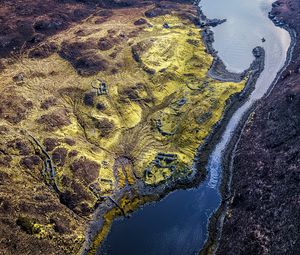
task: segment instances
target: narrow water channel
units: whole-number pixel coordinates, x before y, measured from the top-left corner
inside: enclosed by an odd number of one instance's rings
[[[236,128],[243,115],[255,101],[264,95],[275,78],[277,73],[284,65],[290,42],[290,37],[287,31],[274,26],[267,16],[272,0],[202,0],[200,4],[205,14],[210,18],[226,18],[227,22],[213,29],[215,36],[214,46],[225,63],[228,69],[234,71],[241,71],[247,68],[253,60],[252,49],[256,46],[263,46],[266,52],[265,69],[258,79],[255,89],[250,96],[248,101],[235,112],[229,122],[221,139],[211,154],[207,168],[209,177],[198,187],[191,190],[179,190],[170,194],[164,199],[155,203],[147,205],[133,213],[130,219],[116,219],[113,224],[111,230],[103,244],[98,250],[98,254],[117,255],[187,255],[198,254],[207,237],[207,228],[210,215],[219,207],[221,199],[219,189],[221,174],[221,163],[222,153]],[[263,37],[266,41],[262,42]]]

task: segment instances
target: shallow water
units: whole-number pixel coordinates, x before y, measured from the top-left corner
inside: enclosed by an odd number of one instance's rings
[[[250,50],[257,46],[261,46],[271,53],[276,55],[276,57],[270,55],[272,59],[280,60],[280,62],[275,62],[275,67],[278,71],[278,65],[285,56],[286,49],[290,43],[290,39],[285,30],[275,27],[272,21],[267,18],[267,14],[270,9],[271,4],[274,0],[201,0],[200,5],[205,14],[209,18],[226,18],[228,21],[212,29],[215,35],[215,40],[214,47],[219,53],[219,55],[225,63],[229,70],[239,72],[245,70],[254,59]],[[262,38],[267,39],[263,44]]]
[[[286,31],[277,27],[267,18],[267,14],[271,7],[271,0],[202,0],[200,5],[209,18],[226,18],[227,22],[213,29],[215,36],[214,46],[230,71],[241,71],[247,68],[253,60],[252,49],[259,45],[264,47],[266,52],[265,69],[256,83],[256,88],[250,96],[248,101],[234,113],[220,141],[212,153],[207,168],[209,174],[206,180],[196,189],[186,191],[180,190],[173,192],[161,201],[148,205],[132,214],[130,219],[118,219],[114,221],[110,232],[97,254],[118,255],[187,255],[198,254],[207,237],[207,229],[209,218],[218,207],[221,201],[219,190],[221,171],[221,161],[222,153],[241,118],[254,101],[260,98],[264,95],[275,78],[278,71],[283,67],[290,42],[290,36]],[[260,40],[264,37],[266,40],[265,44]]]

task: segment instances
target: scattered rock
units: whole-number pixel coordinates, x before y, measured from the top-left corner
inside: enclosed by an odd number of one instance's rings
[[[14,76],[13,77],[13,81],[17,83],[19,85],[23,84],[25,80],[25,73],[21,72],[22,73],[19,73]]]
[[[201,23],[201,27],[209,26],[211,27],[215,27],[227,21],[226,19],[207,19]]]
[[[141,18],[137,20],[134,22],[134,25],[138,26],[141,25],[147,24],[147,20],[143,18]]]
[[[163,26],[163,28],[167,28],[166,29],[170,28],[170,27],[168,23],[164,23]]]

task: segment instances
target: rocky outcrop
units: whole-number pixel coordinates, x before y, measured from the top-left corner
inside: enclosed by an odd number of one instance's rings
[[[204,20],[200,23],[201,27],[215,27],[227,21],[225,20],[227,19],[206,19]]]

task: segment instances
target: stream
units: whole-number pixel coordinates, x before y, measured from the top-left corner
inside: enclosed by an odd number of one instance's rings
[[[206,180],[196,188],[189,190],[178,190],[170,194],[162,200],[145,206],[133,213],[129,219],[118,218],[113,223],[110,232],[97,253],[103,255],[187,255],[198,254],[205,242],[208,235],[208,225],[210,216],[218,209],[221,199],[219,191],[222,173],[221,164],[222,155],[233,133],[236,129],[244,114],[248,111],[255,101],[261,98],[265,95],[279,71],[284,65],[291,40],[289,33],[285,30],[277,27],[268,18],[268,13],[271,8],[272,0],[201,0],[200,5],[207,18],[227,18],[226,22],[212,29],[215,36],[214,46],[229,71],[240,72],[248,68],[253,59],[252,49],[258,46],[262,46],[266,52],[265,68],[258,79],[254,90],[244,104],[235,111],[227,125],[221,138],[210,155],[207,167],[208,174]],[[266,42],[261,42],[264,37]]]

